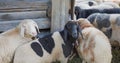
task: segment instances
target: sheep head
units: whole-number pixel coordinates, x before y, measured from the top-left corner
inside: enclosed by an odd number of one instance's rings
[[[26,19],[22,21],[21,22],[18,26],[20,29],[20,35],[23,37],[31,38],[36,37],[36,36],[39,32],[38,26],[36,22],[30,19]]]
[[[76,19],[79,19],[81,16],[81,8],[79,6],[75,6],[75,11]]]
[[[77,23],[78,22],[72,21],[67,21],[69,22],[65,25],[64,29],[64,33],[65,37],[64,35],[65,39],[66,40],[71,39],[75,39],[76,40],[79,36],[79,32],[81,32],[81,31]]]
[[[81,18],[77,20],[78,23],[81,29],[83,29],[87,27],[93,27],[93,26],[87,19]]]

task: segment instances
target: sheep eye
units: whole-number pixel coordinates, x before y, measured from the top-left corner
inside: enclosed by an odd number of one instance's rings
[[[71,27],[71,25],[68,25],[67,28],[70,29]]]

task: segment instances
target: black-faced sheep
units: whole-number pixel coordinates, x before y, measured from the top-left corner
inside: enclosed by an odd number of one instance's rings
[[[74,45],[73,45],[76,41],[79,35],[80,29],[81,28],[79,28],[77,23],[73,21],[69,21],[65,26],[63,31],[59,32],[57,31],[53,33],[42,38],[39,38],[24,45],[23,45],[16,50],[14,58],[14,63],[51,63],[56,61],[60,61],[62,63],[67,63],[68,59],[72,52],[74,47]]]
[[[38,27],[36,23],[32,20],[28,19],[24,20],[18,25],[18,26],[14,28],[4,32],[1,34],[0,35],[0,63],[8,63],[12,62],[13,56],[16,48],[23,44],[28,42],[32,40],[34,36],[35,37],[36,36],[39,31],[38,32]]]
[[[96,13],[91,15],[87,18],[96,28],[97,28],[101,30],[101,31],[105,33],[105,34],[110,40],[112,45],[118,46],[116,45],[120,46],[120,34],[119,36],[120,30],[119,31],[120,27],[120,15],[118,14],[107,14],[103,13],[105,14]],[[119,44],[118,45],[118,43],[119,43]]]
[[[76,47],[77,51],[79,55],[83,60],[83,62],[81,63],[87,63],[85,62],[90,63],[111,63],[112,57],[111,47],[108,39],[104,34],[104,33],[96,28],[86,19],[78,19],[78,23],[81,29],[82,29],[83,39],[80,37],[78,40],[78,45]]]
[[[101,13],[114,14],[119,14],[120,12],[120,8],[116,8],[106,9],[101,10],[99,9],[80,9],[80,7],[76,6],[75,9],[76,19],[82,18],[86,18],[90,15],[94,13]]]
[[[76,19],[83,18],[85,18],[89,16],[90,14],[100,12],[100,10],[98,9],[82,9],[78,6],[75,6],[75,11]]]

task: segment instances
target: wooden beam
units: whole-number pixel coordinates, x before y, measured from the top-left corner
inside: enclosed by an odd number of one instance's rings
[[[51,27],[51,32],[63,30],[64,26],[69,19],[68,15],[69,17],[69,14],[70,5],[68,4],[70,4],[70,0],[52,0],[52,14]]]
[[[10,21],[4,21],[0,22],[0,31],[5,31],[14,27],[18,25],[21,20],[14,20]],[[32,20],[36,21],[40,29],[46,29],[50,28],[50,23],[49,19],[45,18],[42,18],[38,19],[34,19]]]
[[[48,0],[0,0],[0,2],[4,2],[11,1],[9,2],[19,1],[24,2],[22,1],[26,2],[30,2],[41,1],[50,1]]]
[[[8,20],[16,20],[27,19],[31,19],[44,18],[46,17],[46,11],[28,11],[24,12],[12,12],[0,13],[0,19],[1,21]]]
[[[75,1],[76,0],[71,0],[71,4],[70,2],[71,8],[70,7],[71,13],[71,19],[74,20],[74,13],[75,9],[74,11],[75,7],[74,9]]]
[[[5,10],[18,9],[25,9],[34,8],[38,8],[42,10],[43,10],[47,9],[47,5],[48,1],[35,1],[31,2],[25,1],[2,1],[4,2],[0,2],[0,10]]]
[[[4,13],[5,12],[19,12],[32,11],[44,11],[48,8],[47,7],[43,8],[45,7],[35,7],[33,8],[10,8],[0,9],[0,12]]]

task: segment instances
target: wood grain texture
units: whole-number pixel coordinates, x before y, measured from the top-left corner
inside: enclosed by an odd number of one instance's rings
[[[0,19],[1,21],[8,20],[16,20],[27,19],[31,19],[44,18],[46,17],[46,11],[28,11],[24,12],[12,12],[0,13]]]
[[[69,11],[70,7],[69,3],[70,5],[70,0],[52,0],[52,14],[51,27],[51,32],[63,30],[64,26],[69,19]]]
[[[47,5],[48,1],[35,1],[31,2],[23,1],[8,1],[4,2],[5,1],[1,2],[0,3],[0,9],[1,11],[6,10],[11,10],[11,11],[15,9],[19,9],[20,12],[20,8],[22,12],[22,9],[38,9],[39,7],[39,10],[46,10],[48,6]]]
[[[18,25],[21,20],[13,20],[11,21],[4,21],[0,22],[0,31],[5,31],[9,29],[13,28]],[[45,29],[50,28],[50,23],[49,19],[45,18],[42,18],[38,19],[34,19],[32,20],[36,21],[40,29]]]

